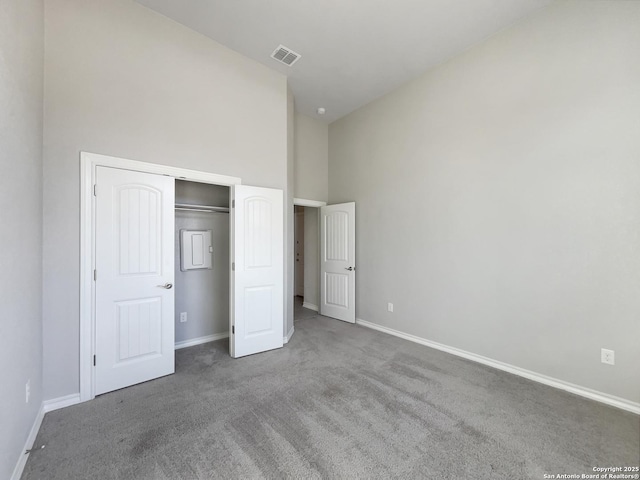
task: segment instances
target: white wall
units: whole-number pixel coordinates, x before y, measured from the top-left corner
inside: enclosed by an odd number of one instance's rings
[[[229,213],[218,213],[175,210],[175,341],[180,342],[222,333],[227,333],[229,329],[230,251],[229,243],[230,227]],[[181,229],[192,230],[211,230],[213,251],[213,269],[204,269],[181,271],[180,233]],[[229,187],[182,181],[176,181],[176,203],[229,207]],[[187,322],[180,322],[180,312],[187,312]]]
[[[358,260],[357,315],[362,319],[636,402],[640,401],[638,378],[640,325],[640,76],[640,2],[612,1],[560,1],[330,126],[329,201],[357,201]],[[616,366],[600,363],[600,347],[616,350]],[[387,301],[395,303],[395,313],[386,312]]]
[[[79,392],[79,152],[84,151],[241,177],[244,184],[278,188],[287,190],[287,86],[285,77],[129,0],[48,0],[45,9],[44,219],[44,354],[45,398],[54,398]]]
[[[0,361],[3,366],[0,375],[0,478],[9,479],[19,458],[42,401],[42,155],[43,41],[43,0],[7,0],[0,2],[0,206],[0,223],[2,227],[0,237]],[[31,395],[29,403],[25,403],[25,385],[30,379]]]
[[[295,117],[295,197],[309,200],[328,201],[328,156],[329,128],[325,122],[296,112]],[[319,282],[319,242],[318,213],[317,208],[305,208],[304,213],[305,256],[304,287],[304,302],[319,306],[320,287]]]
[[[327,201],[328,195],[328,125],[321,121],[296,112],[295,117],[295,184],[294,189],[296,198],[320,201]]]
[[[294,207],[293,203],[294,193],[294,169],[295,153],[294,149],[295,143],[295,124],[294,120],[295,112],[295,100],[291,89],[287,86],[287,122],[286,139],[287,143],[286,170],[287,191],[285,193],[285,220],[284,224],[285,232],[284,273],[285,271],[285,303],[284,307],[285,317],[283,337],[288,339],[293,332],[294,324],[294,264],[293,260],[294,252]]]

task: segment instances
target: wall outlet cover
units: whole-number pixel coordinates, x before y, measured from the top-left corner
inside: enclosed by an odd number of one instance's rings
[[[601,351],[601,362],[607,364],[611,365],[615,365],[615,352],[612,350],[602,348]]]

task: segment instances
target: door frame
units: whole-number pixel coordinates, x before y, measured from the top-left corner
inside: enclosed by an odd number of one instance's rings
[[[80,403],[95,398],[95,374],[92,360],[95,350],[95,283],[93,277],[95,265],[95,218],[94,185],[96,181],[96,167],[101,166],[168,176],[177,179],[231,187],[242,184],[241,178],[176,167],[143,162],[87,152],[80,152],[81,178],[80,219],[80,310],[79,361]]]
[[[327,206],[327,202],[321,201],[304,199],[298,198],[294,198],[293,201],[294,206],[313,207],[320,207]]]
[[[327,206],[327,202],[323,201],[309,199],[295,198],[293,200],[294,207],[296,206],[309,207],[319,209],[320,207]],[[319,249],[320,241],[320,227],[319,223],[318,224],[318,253],[317,257],[318,263],[320,260],[320,253]],[[295,247],[291,253],[291,261],[295,264]],[[319,283],[321,280],[320,276],[316,277]],[[303,303],[303,307],[310,308],[309,305],[305,306],[305,303]],[[292,298],[287,301],[293,302],[295,298]],[[289,336],[290,337],[293,333],[293,327]],[[320,219],[318,215],[318,222],[320,223]],[[317,310],[319,313],[319,306],[317,306]],[[294,286],[294,293],[295,291],[295,284]]]

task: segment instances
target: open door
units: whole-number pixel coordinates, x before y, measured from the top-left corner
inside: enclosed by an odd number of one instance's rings
[[[284,331],[284,236],[283,226],[284,214],[283,194],[281,190],[238,185],[233,187],[231,242],[233,246],[232,261],[231,299],[230,338],[230,355],[236,358],[282,347]]]
[[[95,340],[94,359],[96,395],[174,373],[174,226],[174,178],[165,176],[106,167],[97,167],[95,195],[96,260],[94,278],[96,283],[95,316]]]
[[[321,240],[320,245],[321,257],[320,261],[321,287],[320,314],[355,324],[355,202],[348,203],[325,206],[320,208],[320,217],[321,223],[320,232]]]

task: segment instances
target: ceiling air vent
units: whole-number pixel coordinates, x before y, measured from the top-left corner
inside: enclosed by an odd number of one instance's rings
[[[301,55],[282,45],[280,45],[271,55],[271,57],[280,62],[288,66],[292,66],[301,56]]]

